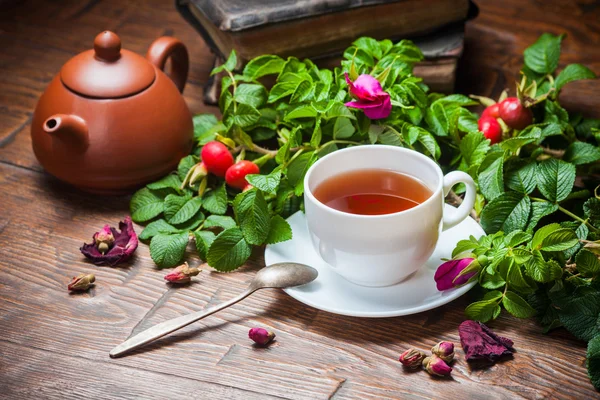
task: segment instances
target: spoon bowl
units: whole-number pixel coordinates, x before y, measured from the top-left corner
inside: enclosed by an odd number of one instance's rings
[[[317,278],[318,274],[317,270],[307,265],[298,263],[285,262],[271,265],[258,271],[250,286],[256,289],[267,288],[285,288],[299,286],[312,282]]]

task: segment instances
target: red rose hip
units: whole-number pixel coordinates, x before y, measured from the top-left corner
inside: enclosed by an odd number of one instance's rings
[[[492,105],[487,107],[486,107],[481,116],[482,118],[485,117],[499,118],[500,117],[499,110],[499,105],[500,104],[496,103]]]
[[[491,143],[494,144],[500,142],[502,137],[502,128],[498,122],[495,118],[486,116],[479,119],[478,124],[479,129],[484,135],[488,139],[490,139]]]
[[[203,146],[201,153],[201,158],[207,170],[214,175],[221,177],[225,176],[227,169],[235,163],[232,155],[224,144],[216,141],[212,141]]]
[[[499,104],[499,117],[511,128],[520,130],[530,125],[533,121],[533,116],[531,110],[524,107],[516,97],[508,97]]]
[[[242,189],[246,188],[249,185],[245,177],[249,174],[258,174],[260,171],[258,165],[250,161],[242,160],[233,165],[227,170],[225,175],[225,179],[228,185],[235,188]]]

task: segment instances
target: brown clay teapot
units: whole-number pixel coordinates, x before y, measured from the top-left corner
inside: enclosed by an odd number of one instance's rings
[[[181,94],[187,78],[188,68],[188,53],[183,43],[174,38],[162,37],[152,43],[145,58],[127,50],[121,49],[121,41],[115,33],[104,31],[94,39],[94,49],[83,52],[69,60],[55,77],[39,100],[34,113],[31,130],[33,150],[38,160],[50,174],[86,191],[104,193],[121,193],[162,176],[175,168],[180,158],[188,155],[192,147],[193,129],[192,116]],[[171,79],[162,71],[169,56],[171,60]]]

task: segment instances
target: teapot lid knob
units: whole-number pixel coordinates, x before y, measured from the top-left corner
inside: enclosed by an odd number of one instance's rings
[[[120,58],[121,42],[120,38],[114,33],[110,31],[104,31],[96,36],[94,43],[94,47],[95,53],[97,58],[107,61],[114,61]]]

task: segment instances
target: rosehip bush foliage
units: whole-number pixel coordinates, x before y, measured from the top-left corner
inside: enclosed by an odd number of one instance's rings
[[[545,34],[525,51],[521,82],[517,95],[525,111],[527,125],[502,123],[502,139],[493,145],[478,128],[478,116],[469,107],[480,104],[466,95],[433,93],[412,73],[414,64],[424,59],[420,49],[407,39],[396,43],[364,37],[355,41],[344,53],[341,65],[332,70],[318,68],[312,61],[266,55],[251,60],[241,71],[235,71],[237,60],[234,51],[223,65],[212,71],[224,74],[219,104],[221,120],[212,115],[194,116],[194,151],[180,161],[178,170],[138,191],[130,201],[133,221],[148,224],[138,238],[150,242],[150,254],[160,268],[180,265],[189,242],[193,241],[200,257],[218,271],[229,272],[244,264],[255,246],[289,240],[293,234],[285,219],[302,208],[303,176],[317,159],[340,148],[365,144],[382,144],[411,148],[436,160],[447,171],[459,169],[472,175],[479,188],[473,213],[489,235],[460,241],[452,256],[479,260],[461,272],[477,280],[482,298],[465,309],[468,318],[485,321],[498,317],[502,307],[518,318],[537,316],[546,330],[563,326],[581,339],[591,340],[588,352],[591,382],[600,387],[600,329],[596,323],[600,314],[600,194],[597,188],[600,170],[600,121],[568,113],[557,101],[562,86],[575,80],[596,78],[593,72],[581,64],[570,64],[557,73],[562,37]],[[222,177],[210,174],[199,183],[181,185],[189,170],[197,164],[202,147],[213,140],[225,144],[237,162],[248,159],[260,167],[260,173],[244,176],[252,188],[244,191],[227,185]],[[380,81],[383,91],[389,95],[393,110],[387,118],[370,120],[362,110],[345,107],[351,99],[344,74],[352,81],[366,73]],[[499,106],[486,114],[498,119]],[[464,189],[460,185],[453,190],[459,197]]]

